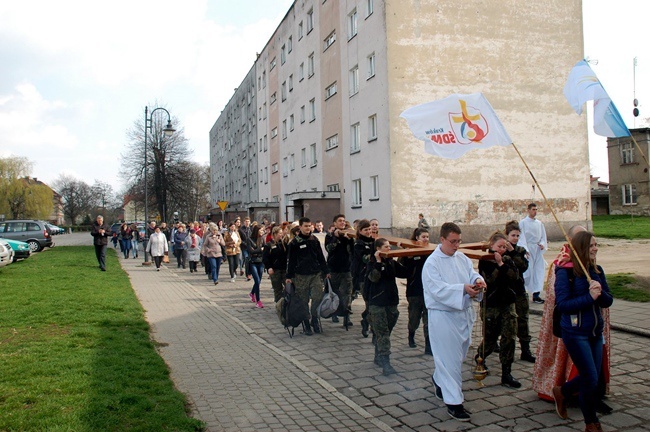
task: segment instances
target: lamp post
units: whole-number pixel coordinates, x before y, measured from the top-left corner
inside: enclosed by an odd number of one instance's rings
[[[146,105],[145,110],[144,146],[144,173],[145,205],[145,227],[144,250],[144,265],[149,265],[148,255],[146,251],[149,239],[149,229],[148,206],[148,190],[147,171],[148,173],[147,129],[151,130],[153,125],[153,115],[156,111],[161,110],[167,114],[168,120],[166,127],[162,129],[166,137],[170,137],[175,131],[171,122],[171,115],[167,109],[160,107],[153,109],[149,115],[148,107]]]

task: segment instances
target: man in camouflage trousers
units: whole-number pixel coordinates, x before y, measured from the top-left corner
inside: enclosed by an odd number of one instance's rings
[[[350,317],[353,285],[351,271],[350,272],[351,261],[354,245],[354,239],[347,237],[344,233],[346,223],[344,214],[334,216],[333,221],[335,225],[333,232],[327,234],[325,241],[325,247],[328,253],[327,264],[331,274],[330,282],[333,290],[339,297],[341,304],[340,309],[344,315],[344,327],[353,326]],[[334,323],[339,321],[336,315],[332,317]]]

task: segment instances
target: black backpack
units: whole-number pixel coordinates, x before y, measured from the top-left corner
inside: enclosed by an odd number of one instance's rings
[[[303,322],[309,319],[308,311],[308,307],[302,299],[295,294],[295,287],[292,282],[291,284],[286,284],[283,297],[278,301],[278,305],[277,307],[280,320],[291,337],[293,337],[295,327],[301,326]]]

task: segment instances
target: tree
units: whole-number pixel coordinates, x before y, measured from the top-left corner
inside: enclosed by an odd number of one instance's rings
[[[162,132],[167,122],[167,115],[162,109],[154,113],[155,107],[152,111],[151,129],[147,131],[147,184],[149,209],[154,205],[158,215],[164,220],[169,220],[169,215],[174,211],[169,203],[181,203],[186,197],[185,180],[189,172],[189,157],[191,153],[188,147],[183,128],[176,125],[176,119],[172,118],[172,122],[176,129],[175,133],[169,137]],[[145,156],[144,139],[145,123],[139,118],[127,132],[128,143],[126,153],[121,155],[122,160],[120,175],[127,184],[127,189],[140,189],[144,191],[144,164]]]
[[[97,198],[92,187],[83,181],[66,175],[60,175],[54,183],[57,192],[61,195],[64,202],[63,209],[65,217],[73,224],[77,223],[90,213],[97,202]]]
[[[210,170],[209,165],[201,165],[194,162],[187,163],[187,172],[182,182],[177,185],[182,191],[182,200],[179,202],[174,201],[170,203],[172,210],[179,211],[179,216],[181,220],[188,221],[198,220],[200,215],[204,214],[209,207],[210,201]]]
[[[46,185],[30,177],[33,164],[25,157],[9,157],[0,159],[0,214],[4,214],[13,219],[47,219],[53,210],[52,190]]]

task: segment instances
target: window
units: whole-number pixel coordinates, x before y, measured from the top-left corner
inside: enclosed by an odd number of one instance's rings
[[[261,91],[262,87],[261,81],[261,77],[262,76],[258,77],[258,91]]]
[[[263,103],[262,112],[262,118],[265,119],[266,119],[267,115],[267,107],[266,102]]]
[[[289,36],[287,44],[287,47],[288,53],[291,53],[293,48],[292,36]]]
[[[370,177],[370,200],[378,200],[379,198],[379,186],[378,175],[376,175]]]
[[[294,115],[292,113],[289,118],[289,130],[292,131],[294,130],[294,123],[295,123],[294,119]]]
[[[316,112],[315,99],[311,99],[309,103],[310,105],[310,122],[315,120],[316,118]]]
[[[308,58],[308,77],[310,77],[314,75],[315,69],[314,57],[314,53],[311,53]]]
[[[293,152],[289,157],[289,168],[291,171],[295,170],[295,158]]]
[[[301,166],[304,167],[307,165],[306,148],[302,148],[301,151]]]
[[[357,25],[357,12],[356,7],[348,16],[348,40],[352,39],[353,37],[357,35],[358,30]]]
[[[281,100],[284,102],[286,100],[287,96],[287,84],[285,80],[281,85]]]
[[[304,34],[303,23],[301,20],[298,26],[298,39],[300,40],[302,39]]]
[[[282,45],[281,50],[281,64],[284,64],[286,61],[286,45]]]
[[[261,122],[262,118],[262,107],[259,107],[258,111],[259,113],[258,120],[260,120]]]
[[[368,70],[367,79],[369,79],[375,76],[375,53],[371,53],[367,58],[368,64]]]
[[[263,149],[265,153],[268,149],[268,142],[267,135],[264,135],[263,144]]]
[[[324,41],[324,47],[323,51],[327,50],[336,40],[336,34],[334,30],[333,32],[328,35]]]
[[[637,203],[636,184],[627,184],[622,186],[622,197],[623,205],[636,205]]]
[[[265,88],[266,86],[266,71],[263,71],[262,78],[262,87]]]
[[[373,0],[366,0],[366,4],[367,8],[366,18],[372,14],[374,10]]]
[[[326,150],[329,150],[333,148],[338,147],[338,135],[334,135],[326,139]]]
[[[278,127],[274,128],[273,128],[271,132],[271,137],[272,139],[276,137],[278,133],[277,128]]]
[[[263,140],[261,137],[259,140],[259,152],[262,152],[263,150]]]
[[[278,172],[278,164],[276,163],[275,162],[272,166],[272,173],[274,173]]]
[[[264,170],[264,183],[268,183],[269,176],[268,173],[268,167],[265,167]]]
[[[276,65],[276,59],[275,57],[271,60],[270,65],[270,70],[273,70]]]
[[[288,175],[288,157],[284,157],[283,160],[282,164],[283,170],[283,177],[287,177]]]
[[[304,123],[305,121],[305,107],[303,104],[300,109],[300,123]]]
[[[317,164],[316,144],[314,143],[310,145],[310,151],[311,163],[311,167],[315,167]]]
[[[299,81],[302,81],[304,78],[304,62],[300,64],[299,69]]]
[[[337,87],[336,82],[326,88],[325,94],[325,98],[326,100],[331,97],[335,95],[337,92]]]
[[[368,142],[373,141],[377,139],[377,116],[376,114],[369,117],[368,118]]]
[[[282,139],[286,139],[287,137],[287,121],[286,119],[282,121]]]
[[[357,123],[351,126],[350,145],[350,152],[352,153],[356,153],[360,151],[360,127],[359,123]]]
[[[621,164],[629,164],[634,162],[634,148],[631,142],[626,142],[628,143],[622,143],[620,147],[621,153]]]
[[[293,75],[291,74],[288,79],[288,87],[290,93],[293,89]]]
[[[313,9],[310,9],[307,14],[307,21],[306,23],[307,27],[307,31],[308,35],[313,29],[314,27],[314,18],[313,13],[314,15]]]
[[[338,183],[336,184],[327,185],[327,191],[338,192],[340,191],[340,188]]]
[[[352,96],[358,93],[359,91],[359,71],[358,66],[354,66],[349,72],[349,95]]]
[[[278,92],[274,92],[270,97],[270,105],[271,105],[276,102],[277,98],[277,94],[276,93]]]
[[[362,196],[361,183],[361,179],[357,179],[352,181],[352,206],[355,207],[361,207],[362,205]]]

